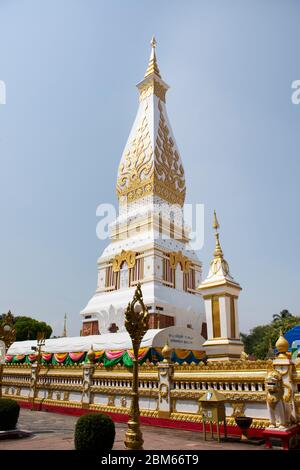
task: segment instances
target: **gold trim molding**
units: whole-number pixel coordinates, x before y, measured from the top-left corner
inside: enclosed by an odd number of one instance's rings
[[[272,364],[272,360],[258,360],[252,361],[248,360],[244,361],[240,360],[234,361],[218,361],[212,362],[205,364],[202,361],[198,364],[193,363],[189,364],[183,364],[175,363],[174,366],[175,369],[179,369],[179,371],[191,371],[198,372],[216,370],[220,371],[237,370],[263,370],[267,371],[268,367]]]
[[[178,421],[187,421],[197,423],[202,423],[202,417],[200,414],[196,413],[188,413],[172,412],[169,418]],[[253,418],[252,424],[251,427],[254,428],[264,428],[268,426],[269,424],[269,420],[267,419]],[[226,423],[229,425],[236,425],[234,417],[226,417]]]
[[[153,94],[157,96],[158,98],[164,102],[167,100],[165,99],[167,88],[156,80],[154,77],[151,78],[142,82],[138,88],[140,93],[139,101],[143,101],[146,98]]]
[[[265,402],[266,398],[265,392],[257,392],[225,391],[220,391],[220,392],[228,402]],[[177,390],[171,390],[171,399],[192,400],[197,400],[206,390],[193,391]]]

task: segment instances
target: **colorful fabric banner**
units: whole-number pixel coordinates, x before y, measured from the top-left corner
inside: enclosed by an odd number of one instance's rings
[[[45,361],[46,363],[50,362],[52,358],[52,354],[50,353],[44,353],[46,352],[42,353],[42,361]]]
[[[27,356],[29,361],[31,362],[35,362],[37,360],[37,356],[34,352],[34,354],[30,354]]]
[[[116,351],[105,351],[105,355],[108,360],[114,360],[121,357],[124,353],[124,350],[118,351],[118,350]]]
[[[149,348],[140,348],[138,354],[138,360],[140,361],[149,350]],[[134,353],[133,349],[129,349],[131,350],[127,350],[127,352],[130,358],[133,359],[134,359]]]
[[[82,361],[82,360],[84,357],[86,353],[84,352],[76,352],[74,353],[69,353],[69,355],[70,359],[74,362],[78,362]]]
[[[64,363],[64,362],[66,359],[68,355],[68,353],[54,353],[53,356],[56,362],[59,363]]]
[[[117,364],[124,365],[127,367],[132,367],[134,358],[133,349],[123,350],[95,351],[95,362],[99,363],[103,363],[105,367],[112,367]],[[88,362],[87,352],[55,353],[54,354],[43,352],[41,360],[42,364],[51,364],[55,365],[59,364],[66,365],[72,365],[84,362]],[[177,349],[172,352],[171,359],[173,361],[181,364],[185,362],[189,363],[193,362],[197,363],[205,357],[205,351],[193,351]],[[163,360],[162,352],[162,348],[144,348],[139,348],[138,361],[141,364],[147,361],[154,363],[156,363]],[[28,355],[6,355],[6,363],[24,363],[31,364],[37,360],[36,354],[30,354]]]

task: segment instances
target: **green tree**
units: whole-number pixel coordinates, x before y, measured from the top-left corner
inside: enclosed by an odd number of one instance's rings
[[[293,315],[288,311],[290,310],[284,309],[278,314],[274,314],[273,317],[273,322],[287,318],[293,317]]]
[[[247,354],[254,355],[258,359],[265,359],[267,356],[269,351],[270,345],[275,349],[275,344],[280,334],[281,329],[283,334],[288,330],[300,324],[300,317],[291,315],[284,315],[273,321],[269,324],[265,325],[260,325],[256,327],[251,330],[249,335],[241,334],[241,339],[244,344],[245,351]]]
[[[52,333],[52,327],[45,322],[36,320],[30,317],[24,316],[14,316],[14,325],[16,329],[16,341],[32,340],[36,340],[38,332],[44,332],[46,339],[50,337]],[[4,315],[0,315],[0,324],[3,320]]]

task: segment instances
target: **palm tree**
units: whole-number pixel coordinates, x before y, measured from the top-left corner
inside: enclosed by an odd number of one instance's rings
[[[276,321],[291,317],[293,316],[287,309],[283,309],[279,314],[274,314],[273,317],[273,322],[277,322]]]

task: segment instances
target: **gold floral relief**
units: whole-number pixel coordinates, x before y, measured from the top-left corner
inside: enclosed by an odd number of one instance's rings
[[[170,131],[163,113],[163,108],[160,100],[158,104],[159,112],[159,122],[156,140],[154,150],[151,141],[147,116],[147,105],[145,109],[145,114],[142,118],[135,134],[125,156],[120,163],[117,184],[117,192],[119,199],[125,195],[128,203],[150,194],[158,196],[172,204],[178,204],[182,206],[184,202],[186,189],[185,184],[184,170],[173,140],[170,135]]]
[[[184,170],[178,153],[174,146],[174,142],[169,134],[170,132],[163,113],[161,102],[159,102],[158,106],[160,113],[160,118],[155,150],[155,176],[158,181],[162,181],[180,193],[185,193],[185,185]]]
[[[143,100],[152,94],[155,94],[158,98],[164,102],[165,102],[165,98],[166,92],[167,91],[166,87],[161,84],[156,80],[154,78],[144,83],[139,87],[140,95],[139,100],[141,101]]]
[[[117,189],[119,196],[133,189],[137,190],[142,183],[150,180],[153,178],[154,170],[153,152],[146,115],[142,119],[142,120],[127,152],[125,156],[125,162],[121,161],[118,174]]]
[[[185,256],[183,255],[181,251],[177,251],[179,252],[172,252],[169,254],[170,266],[172,269],[176,269],[178,263],[180,263],[181,266],[184,273],[188,273],[190,268],[191,264],[190,260]]]
[[[226,260],[222,258],[215,258],[211,261],[210,266],[212,274],[216,274],[222,269],[225,276],[229,274],[230,276],[229,267],[229,266]]]
[[[136,260],[136,253],[132,251],[128,251],[122,250],[122,252],[114,257],[113,262],[112,260],[113,265],[112,266],[113,272],[117,272],[120,271],[121,266],[124,261],[128,264],[128,268],[132,268],[135,266]]]

